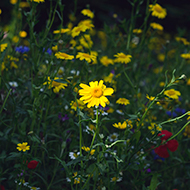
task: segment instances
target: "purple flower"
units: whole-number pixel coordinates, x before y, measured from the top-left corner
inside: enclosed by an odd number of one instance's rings
[[[62,117],[62,113],[61,112],[58,114],[58,118],[63,122],[69,119],[68,115],[66,113],[65,116]]]

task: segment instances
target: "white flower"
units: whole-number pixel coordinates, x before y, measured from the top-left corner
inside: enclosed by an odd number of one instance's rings
[[[117,140],[118,138],[118,134],[116,133],[111,134],[109,137],[108,137],[111,142],[113,142]]]
[[[112,177],[110,181],[113,182],[120,182],[122,179],[122,177],[113,177],[113,179]]]
[[[14,81],[15,82],[9,82],[9,85],[12,87],[18,87],[18,83]]]
[[[76,159],[80,154],[80,152],[75,152],[77,153],[73,152],[69,152],[69,155],[71,159]]]

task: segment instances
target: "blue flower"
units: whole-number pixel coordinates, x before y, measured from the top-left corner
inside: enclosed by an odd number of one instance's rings
[[[25,53],[29,51],[31,49],[29,47],[25,46],[18,46],[20,47],[15,47],[15,51],[21,53]]]

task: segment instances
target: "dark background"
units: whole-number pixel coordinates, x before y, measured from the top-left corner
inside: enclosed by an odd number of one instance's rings
[[[96,14],[94,20],[96,28],[102,28],[104,22],[111,25],[117,22],[117,19],[112,18],[114,13],[118,14],[118,19],[122,20],[125,19],[129,21],[132,8],[131,4],[126,0],[77,0],[77,8],[76,15],[80,17],[81,16],[80,11],[88,6],[89,6],[91,10]],[[187,35],[190,28],[190,0],[183,0],[179,1],[175,0],[158,0],[158,4],[167,9],[167,15],[165,19],[159,19],[155,17],[152,17],[151,21],[157,22],[163,25],[165,31],[173,34],[179,32],[179,30],[185,30]],[[2,10],[0,26],[10,23],[11,14],[12,10],[15,5],[11,5],[8,0],[0,0],[0,7]],[[48,17],[50,3],[47,1],[44,3],[40,3],[37,7],[40,14],[39,18],[39,22],[36,26],[36,30],[38,31],[42,30],[45,25],[44,19],[45,21]],[[74,0],[62,0],[62,4],[65,4],[64,13],[64,24],[68,23],[68,15],[74,11]],[[144,0],[141,6],[139,13],[141,17],[139,17],[136,24],[136,28],[140,27],[143,22],[146,5],[147,0]],[[60,21],[57,15],[54,24],[54,29],[60,25]],[[53,1],[55,4],[55,0]],[[151,0],[150,3],[151,5]]]

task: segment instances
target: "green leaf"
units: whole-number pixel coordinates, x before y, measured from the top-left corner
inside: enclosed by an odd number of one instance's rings
[[[159,183],[158,178],[158,174],[154,174],[151,180],[149,188],[151,190],[156,190],[157,187]]]
[[[138,131],[134,133],[134,138],[136,139],[136,143],[138,143],[141,136],[141,131]]]
[[[171,83],[175,82],[175,76],[174,76],[176,69],[174,69],[172,73],[172,76]]]

